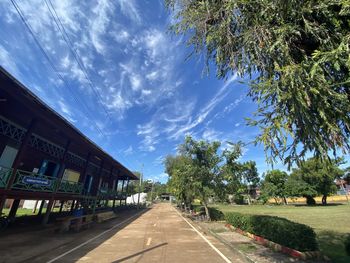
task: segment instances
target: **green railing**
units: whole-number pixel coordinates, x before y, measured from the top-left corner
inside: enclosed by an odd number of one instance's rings
[[[8,181],[12,173],[12,168],[8,168],[0,166],[0,188],[6,188],[8,183]]]
[[[15,189],[22,190],[40,192],[54,192],[59,182],[57,178],[38,174],[36,173],[21,170],[17,170],[15,180],[11,187],[11,189]]]
[[[52,192],[72,194],[81,194],[83,189],[83,184],[81,183],[63,180],[57,178],[26,171],[20,170],[16,170],[16,177],[14,182],[11,187],[11,189],[15,189],[28,191],[43,192]]]
[[[59,183],[59,186],[57,192],[60,193],[80,194],[81,194],[83,189],[83,184],[81,183],[69,181],[63,180]]]
[[[122,194],[120,191],[104,188],[99,189],[99,190],[97,195],[99,199],[115,198],[116,199],[125,199],[127,196],[126,192],[122,192]]]

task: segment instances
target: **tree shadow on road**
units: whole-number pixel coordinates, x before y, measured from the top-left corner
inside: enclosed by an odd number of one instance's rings
[[[147,249],[145,249],[133,254],[126,257],[124,257],[115,261],[111,262],[113,263],[117,263],[122,262],[137,256],[142,255],[145,253],[158,248],[164,246],[168,244],[168,243],[164,242],[166,243],[162,243],[154,246]]]
[[[49,262],[55,259],[59,262],[75,262],[102,244],[107,240],[139,218],[139,217],[148,212],[152,208],[147,208],[140,211],[131,210],[120,213],[117,218],[99,224],[95,224],[92,228],[76,233],[69,232],[62,234],[54,233],[53,229],[46,231],[39,232],[35,231],[31,233],[27,232],[22,234],[18,233],[1,238],[0,237],[1,257],[2,262]],[[21,254],[17,252],[21,250]]]

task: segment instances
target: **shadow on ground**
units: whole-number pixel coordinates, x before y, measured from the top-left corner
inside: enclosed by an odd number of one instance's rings
[[[350,256],[347,255],[345,251],[344,241],[347,234],[337,232],[333,231],[320,231],[317,233],[317,237],[321,252],[331,259],[332,262],[337,263],[346,263],[350,262]]]
[[[1,257],[0,262],[47,262],[61,255],[74,248],[83,244],[80,248],[74,251],[74,258],[67,256],[61,262],[76,262],[78,259],[83,257],[92,250],[99,246],[118,232],[130,224],[142,215],[151,209],[147,208],[140,211],[135,209],[119,212],[117,218],[95,225],[89,229],[76,233],[69,232],[62,234],[54,233],[54,228],[50,227],[49,228],[40,230],[35,226],[32,231],[26,231],[22,233],[17,230],[7,232],[6,235],[0,236],[0,253]],[[137,214],[136,216],[120,225],[119,224],[128,218]],[[95,239],[88,243],[84,244],[85,241],[95,238]],[[104,232],[105,231],[104,235],[99,235]]]

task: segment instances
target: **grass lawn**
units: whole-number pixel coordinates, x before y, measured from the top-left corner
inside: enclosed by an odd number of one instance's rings
[[[38,208],[34,214],[32,211],[32,209],[18,208],[16,215],[16,217],[18,217],[28,215],[34,215],[38,214],[39,208]],[[8,215],[10,210],[11,209],[5,208],[4,208],[2,212],[3,214]],[[59,211],[59,208],[55,207],[52,211],[57,212]],[[42,213],[44,214],[46,212],[46,208],[43,208]]]
[[[234,205],[216,205],[215,207],[224,212],[232,211],[249,214],[259,214],[283,217],[293,221],[311,226],[316,232],[321,251],[326,255],[331,258],[333,262],[350,262],[350,256],[346,255],[343,244],[346,234],[350,234],[350,204],[339,204],[341,205],[317,206],[310,207],[304,206],[298,206],[290,205],[286,206],[252,205],[251,206],[245,205],[240,206]]]

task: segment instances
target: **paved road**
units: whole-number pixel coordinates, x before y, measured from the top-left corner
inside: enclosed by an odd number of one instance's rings
[[[239,256],[212,237],[205,235],[209,243],[204,239],[191,227],[171,205],[162,203],[156,205],[151,209],[123,228],[116,231],[109,226],[105,231],[105,234],[96,235],[92,241],[88,240],[73,251],[69,251],[72,247],[54,250],[49,257],[47,254],[40,259],[54,260],[50,262],[141,262],[179,262],[183,263],[188,262],[208,262],[212,263],[221,262],[245,262]]]

